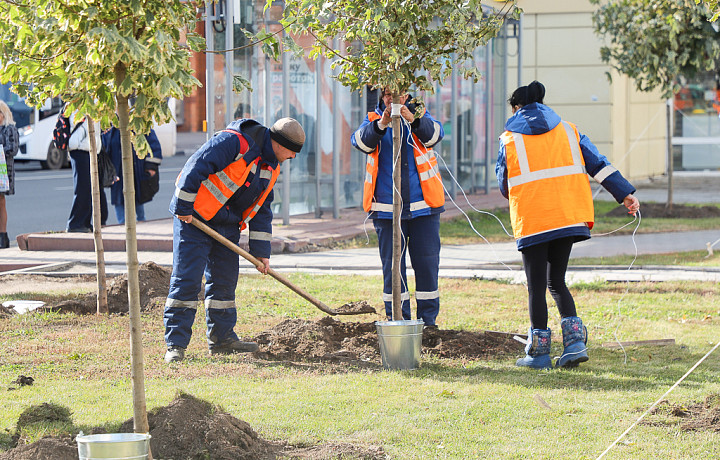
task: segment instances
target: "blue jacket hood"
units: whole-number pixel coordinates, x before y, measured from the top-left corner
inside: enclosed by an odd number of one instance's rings
[[[505,130],[526,135],[534,135],[543,134],[553,129],[561,122],[561,118],[552,109],[545,105],[538,103],[533,103],[522,107],[512,116],[508,119],[505,125]]]

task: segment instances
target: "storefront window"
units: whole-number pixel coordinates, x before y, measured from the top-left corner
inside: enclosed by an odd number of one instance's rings
[[[692,80],[684,81],[680,90],[674,97],[673,166],[675,170],[715,170],[720,168],[720,99],[719,76],[714,73],[707,73]]]

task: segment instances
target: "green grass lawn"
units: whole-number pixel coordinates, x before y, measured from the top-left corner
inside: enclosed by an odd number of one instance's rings
[[[269,362],[246,356],[217,358],[207,357],[202,310],[198,313],[187,361],[170,367],[161,360],[164,351],[162,313],[158,309],[143,315],[147,408],[167,405],[180,390],[224,407],[231,414],[249,423],[263,438],[307,445],[335,442],[382,446],[392,459],[594,459],[710,349],[720,336],[720,285],[698,282],[617,284],[596,282],[572,286],[579,312],[589,329],[590,361],[573,370],[536,371],[514,367],[515,355],[483,360],[423,358],[421,368],[414,371],[388,371],[312,363]],[[30,405],[50,402],[66,406],[72,410],[73,428],[53,427],[22,435],[31,441],[47,433],[103,426],[112,431],[132,415],[127,316],[104,317],[43,313],[0,319],[0,382],[7,385],[21,374],[34,377],[35,384],[10,391],[0,388],[0,452],[8,448],[20,413]],[[478,280],[441,279],[442,306],[438,324],[443,329],[526,331],[528,325],[525,286]],[[713,431],[684,431],[679,418],[653,413],[608,454],[607,459],[708,459],[720,457],[720,434]],[[322,313],[274,280],[257,276],[242,276],[238,288],[238,334],[251,337],[287,318],[319,319]],[[332,307],[354,300],[367,300],[379,308],[382,285],[380,277],[293,275],[287,277]],[[720,355],[712,355],[667,398],[673,404],[688,404],[720,392]],[[629,348],[624,351],[600,347],[603,342],[656,339],[675,338],[675,346]],[[376,321],[381,316],[368,315],[341,319],[345,321]],[[552,307],[550,327],[559,332],[558,316]],[[561,353],[561,338],[554,334],[553,355]],[[24,298],[36,298],[43,293],[25,293]]]

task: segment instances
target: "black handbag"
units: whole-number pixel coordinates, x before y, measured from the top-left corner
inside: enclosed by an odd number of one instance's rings
[[[136,198],[137,204],[143,204],[152,200],[159,190],[159,172],[157,169],[152,177],[148,172],[144,172],[139,183],[139,189]]]
[[[112,186],[117,176],[117,171],[109,155],[103,145],[98,154],[98,170],[101,186],[106,188]]]

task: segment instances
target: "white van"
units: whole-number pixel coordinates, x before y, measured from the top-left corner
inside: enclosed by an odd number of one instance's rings
[[[60,151],[55,147],[52,137],[58,114],[62,108],[63,104],[59,98],[48,99],[41,109],[29,107],[24,100],[10,90],[11,83],[0,85],[0,98],[8,104],[19,132],[19,151],[14,161],[39,161],[43,169],[56,169],[69,166],[69,159],[67,154]]]
[[[69,166],[69,155],[57,149],[53,141],[53,132],[57,120],[57,116],[63,107],[63,101],[59,98],[48,99],[41,109],[34,108],[27,106],[24,100],[10,90],[11,83],[0,85],[0,100],[5,100],[11,111],[20,135],[19,148],[15,161],[39,161],[43,169],[57,169]],[[162,147],[163,156],[168,157],[175,154],[176,142],[176,122],[172,119],[170,122],[154,128]],[[174,114],[176,103],[175,98],[168,101],[172,113]]]

